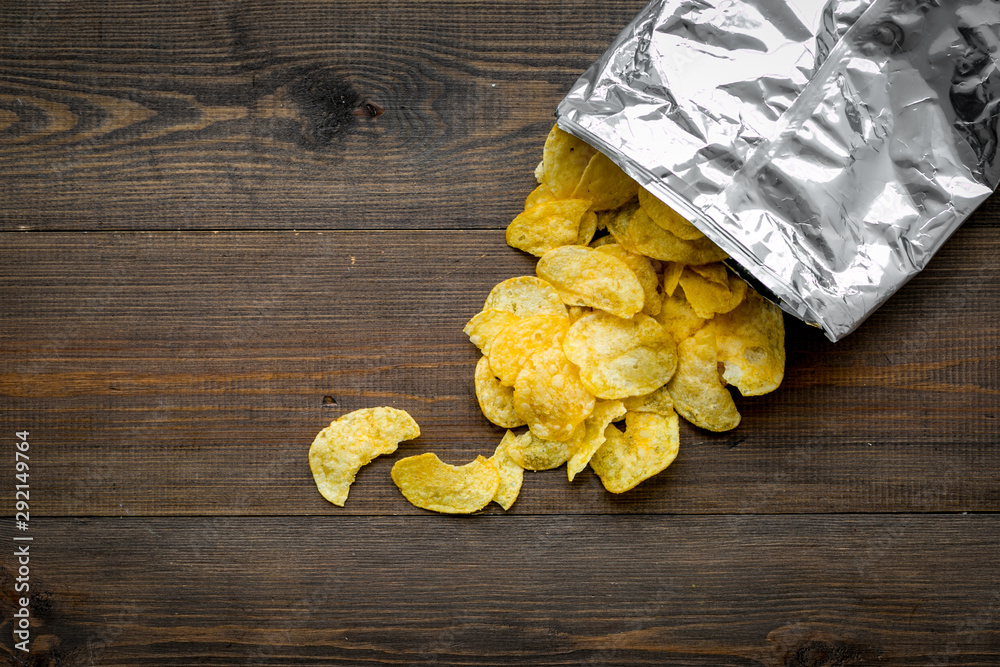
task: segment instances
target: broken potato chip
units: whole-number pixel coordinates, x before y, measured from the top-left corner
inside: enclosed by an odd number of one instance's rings
[[[678,345],[678,363],[676,372],[667,386],[677,412],[692,424],[710,431],[720,432],[734,429],[740,422],[741,418],[731,394],[724,386],[719,374],[715,334],[703,328]]]
[[[492,455],[489,460],[495,467],[499,475],[499,485],[492,500],[497,503],[506,511],[511,507],[518,497],[523,481],[524,468],[514,461],[509,452],[509,448],[516,438],[515,434],[508,430]]]
[[[604,442],[591,459],[590,465],[601,480],[605,488],[612,493],[622,493],[633,488],[641,482],[657,474],[666,468],[675,460],[679,450],[679,425],[677,414],[666,416],[653,413],[630,413],[625,416],[626,430],[623,434],[614,424],[609,424],[606,429]]]
[[[456,514],[467,514],[481,510],[493,500],[500,486],[500,476],[494,464],[483,456],[478,456],[476,460],[461,466],[455,466],[444,463],[433,453],[429,452],[420,455],[403,458],[396,462],[391,471],[391,478],[409,502],[417,507],[441,513]]]
[[[402,410],[389,407],[364,408],[344,415],[319,432],[309,449],[309,464],[317,487],[323,497],[333,504],[344,507],[351,486],[359,469],[378,456],[395,452],[399,442],[416,438],[420,433],[418,425],[409,414]]]

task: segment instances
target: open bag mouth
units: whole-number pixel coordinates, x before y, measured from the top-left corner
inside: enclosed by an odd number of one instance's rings
[[[622,31],[607,51],[578,79],[556,110],[559,126],[602,151],[635,180],[680,213],[730,255],[732,265],[785,311],[819,328],[833,341],[844,338],[924,266],[945,241],[998,186],[1000,166],[996,148],[1000,69],[996,60],[1000,41],[1000,7],[987,0],[876,0],[869,2],[798,0],[761,4],[730,1],[712,6],[675,0],[653,0]]]

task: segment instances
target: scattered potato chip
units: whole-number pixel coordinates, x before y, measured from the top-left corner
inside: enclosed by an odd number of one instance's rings
[[[574,450],[576,442],[581,438],[585,428],[581,424],[568,441],[555,441],[539,437],[529,430],[509,443],[507,451],[512,461],[526,470],[539,471],[557,468],[568,461]]]
[[[500,482],[498,488],[493,498],[505,511],[509,509],[518,497],[523,481],[523,475],[524,469],[511,458],[508,449],[511,444],[516,438],[513,432],[507,431],[496,449],[494,454],[489,460],[498,471]]]
[[[566,309],[556,289],[550,284],[536,276],[520,276],[503,281],[493,288],[484,303],[483,310],[495,309],[505,311],[523,318],[538,315],[553,315],[567,317]]]
[[[638,191],[638,199],[640,207],[657,225],[684,240],[696,240],[704,236],[697,228],[666,204],[643,188]]]
[[[594,211],[614,209],[624,204],[636,196],[639,189],[638,184],[620,169],[615,163],[602,153],[597,152],[590,160],[575,189],[572,196],[591,200]]]
[[[495,377],[491,369],[488,358],[484,356],[480,358],[475,370],[474,383],[478,403],[484,416],[495,425],[507,428],[513,428],[524,425],[525,421],[518,417],[514,409],[513,396],[513,388],[502,384],[499,379]]]
[[[358,410],[344,415],[319,432],[309,449],[309,463],[316,485],[322,496],[335,505],[344,506],[352,483],[361,467],[380,455],[395,452],[399,442],[416,438],[420,435],[419,427],[409,414],[404,411],[389,407],[378,407]]]
[[[721,283],[710,280],[692,270],[692,267],[686,267],[680,276],[680,284],[688,301],[697,315],[706,319],[713,317],[716,313],[726,313],[738,306],[745,296],[747,291],[747,285],[742,279],[730,274],[727,278],[727,282]]]
[[[560,345],[535,354],[517,376],[514,388],[514,403],[516,414],[527,423],[531,432],[543,439],[563,442],[572,438],[577,428],[591,412],[595,403],[595,398],[582,383],[577,369],[565,356]]]
[[[657,390],[641,396],[634,396],[623,399],[623,405],[630,412],[649,412],[667,416],[672,415],[675,411],[672,399],[665,385]]]
[[[482,456],[467,464],[456,467],[443,462],[433,453],[429,452],[421,455],[404,458],[396,462],[391,471],[392,479],[407,500],[417,507],[443,513],[462,514],[475,512],[485,507],[495,496],[500,484],[500,476],[496,468],[489,460]]]
[[[570,324],[569,318],[549,315],[538,315],[521,319],[505,328],[494,338],[490,347],[489,364],[495,376],[506,386],[513,386],[519,374],[535,354],[554,346],[560,348]]]
[[[612,423],[607,426],[605,441],[591,459],[590,464],[606,489],[613,493],[621,493],[630,490],[643,481],[661,472],[675,460],[679,450],[679,427],[677,414],[666,416],[653,413],[630,413],[626,414],[626,430],[623,435]]]
[[[565,304],[587,306],[600,309],[624,318],[630,317],[642,309],[645,296],[641,284],[633,271],[621,260],[588,247],[574,246],[566,246],[547,252],[536,264],[536,275],[554,286]]]
[[[596,215],[588,211],[591,204],[590,200],[578,199],[557,199],[543,202],[519,214],[508,226],[506,232],[506,241],[511,246],[537,256],[560,246],[576,244],[581,234],[581,222],[587,216],[587,229],[596,229]]]
[[[662,298],[659,292],[659,279],[649,259],[644,256],[633,253],[614,243],[603,245],[597,248],[598,252],[603,252],[621,260],[635,273],[644,292],[644,301],[642,312],[648,315],[655,315],[659,313],[662,302]]]
[[[679,284],[679,280],[685,266],[679,262],[665,262],[663,269],[663,287],[664,293],[668,296],[672,296],[676,288]]]
[[[608,425],[626,415],[626,409],[621,401],[597,401],[591,414],[584,422],[585,433],[574,444],[572,455],[567,463],[567,475],[570,482],[574,480],[575,476],[587,466],[594,454],[605,441],[605,431]]]
[[[723,262],[714,262],[707,264],[690,266],[689,269],[703,278],[707,280],[724,286],[728,286],[730,274],[726,266]]]
[[[783,314],[779,308],[766,300],[753,290],[749,290],[743,302],[731,312],[717,316],[705,326],[716,335],[718,359],[724,366],[723,379],[730,384],[736,386],[745,397],[765,394],[777,388],[783,379],[785,362],[784,331]]]
[[[519,317],[509,312],[495,309],[487,309],[479,313],[470,320],[463,329],[464,333],[469,336],[471,342],[479,348],[487,356],[493,340],[504,328],[518,321]]]
[[[738,426],[741,418],[730,393],[723,385],[719,373],[715,333],[704,328],[678,344],[678,364],[676,373],[667,385],[677,412],[692,424],[705,429],[718,432],[730,430]]]
[[[556,198],[570,198],[580,181],[591,159],[598,152],[586,143],[554,125],[546,140],[543,151],[542,181],[550,190]]]
[[[526,211],[542,203],[553,200],[555,198],[548,186],[540,183],[528,196],[525,201],[524,210]]]
[[[596,213],[592,210],[585,213],[580,223],[578,236],[576,240],[575,245],[585,246],[589,244],[596,233],[598,226],[598,218]]]
[[[671,335],[674,340],[678,344],[700,329],[707,320],[697,315],[688,302],[682,289],[677,289],[671,294],[664,297],[660,313],[655,317]]]
[[[595,312],[580,319],[571,326],[565,337],[563,348],[566,355],[579,369],[579,376],[584,386],[596,397],[604,399],[617,399],[646,394],[664,385],[674,373],[677,361],[676,345],[669,334],[654,318],[640,314],[631,319],[623,319],[604,312]]]
[[[695,264],[703,264],[723,260],[728,256],[706,237],[693,240],[682,239],[657,225],[641,208],[636,208],[629,214],[627,208],[620,214],[607,221],[608,229],[620,245],[633,252],[663,261],[679,262],[686,265]]]

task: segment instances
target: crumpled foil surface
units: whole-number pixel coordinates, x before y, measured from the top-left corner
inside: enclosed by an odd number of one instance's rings
[[[604,152],[638,182],[690,220],[730,255],[735,267],[786,311],[819,328],[834,342],[851,332],[926,263],[972,211],[996,189],[1000,173],[997,120],[1000,103],[1000,1],[986,0],[652,0],[620,34],[604,55],[576,82],[556,110],[558,125]]]

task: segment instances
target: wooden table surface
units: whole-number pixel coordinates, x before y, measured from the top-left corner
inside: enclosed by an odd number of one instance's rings
[[[987,201],[928,266],[855,334],[834,345],[806,326],[787,320],[788,375],[777,393],[738,401],[744,423],[718,436],[683,425],[680,457],[667,471],[621,497],[606,493],[589,469],[568,484],[563,470],[527,474],[520,500],[506,513],[494,505],[473,517],[444,517],[411,507],[392,484],[388,470],[402,456],[433,450],[453,464],[491,453],[503,432],[480,416],[471,382],[478,353],[461,331],[495,282],[533,272],[534,258],[505,246],[503,230],[522,205],[558,100],[645,1],[216,1],[211,2],[4,0],[0,3],[0,400],[2,404],[2,661],[19,665],[1000,665],[1000,199]],[[311,479],[306,452],[316,432],[342,413],[379,404],[406,409],[421,423],[422,436],[361,470],[343,510],[323,500]],[[18,430],[30,432],[30,525],[15,529],[15,446]],[[30,654],[15,649],[19,547],[30,548]]]

